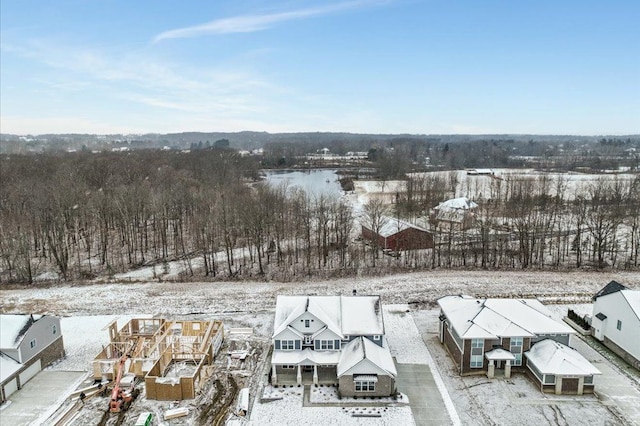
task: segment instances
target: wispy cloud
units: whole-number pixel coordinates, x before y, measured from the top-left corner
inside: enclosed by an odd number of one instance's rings
[[[246,33],[264,30],[272,27],[278,23],[324,15],[347,10],[371,6],[388,2],[388,0],[357,0],[331,4],[319,7],[302,9],[284,12],[267,14],[243,15],[214,20],[203,24],[166,31],[159,34],[154,38],[154,42],[169,39],[196,37],[209,34]]]

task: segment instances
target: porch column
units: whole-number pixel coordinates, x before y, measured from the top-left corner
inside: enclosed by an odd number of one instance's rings
[[[578,387],[577,391],[577,395],[583,395],[584,391],[584,376],[580,376],[582,377],[579,377]]]
[[[276,365],[274,364],[272,364],[272,383],[273,385],[277,384],[277,378]]]
[[[313,368],[314,368],[313,373],[313,382],[316,386],[318,383],[318,376],[317,365],[314,365]]]
[[[511,360],[506,360],[504,375],[506,379],[510,378],[511,374]]]
[[[301,367],[299,364],[297,367],[297,383],[298,385],[302,384],[302,380]]]
[[[494,378],[495,372],[495,367],[494,360],[489,360],[487,375],[488,378]]]
[[[563,377],[559,375],[556,375],[555,394],[560,395],[562,392],[562,383]]]

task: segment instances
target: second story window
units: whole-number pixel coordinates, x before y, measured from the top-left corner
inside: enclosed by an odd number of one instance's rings
[[[281,340],[281,350],[294,350],[294,340]]]
[[[617,320],[617,330],[621,331],[622,327],[622,323],[621,320]]]
[[[30,348],[32,349],[36,347],[36,339],[34,339],[30,341]]]
[[[305,328],[309,328],[310,326],[310,321],[309,319],[305,319],[304,322],[304,324]]]

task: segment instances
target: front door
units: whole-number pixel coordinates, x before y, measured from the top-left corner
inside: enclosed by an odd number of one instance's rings
[[[496,369],[500,369],[503,368],[503,364],[502,366],[503,361],[501,360],[496,360],[495,363],[495,367]]]

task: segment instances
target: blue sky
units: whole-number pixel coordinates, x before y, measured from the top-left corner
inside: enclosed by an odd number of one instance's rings
[[[275,132],[338,131],[369,133],[476,133],[607,134],[640,134],[640,1],[399,0],[308,1],[304,0],[127,1],[121,0],[2,0],[0,7],[0,130],[4,133],[122,133],[249,130]]]

